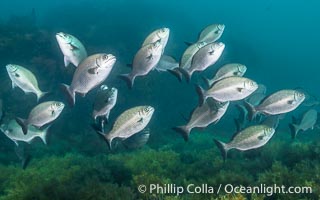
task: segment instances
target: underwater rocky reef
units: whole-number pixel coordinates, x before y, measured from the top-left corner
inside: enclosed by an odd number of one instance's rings
[[[319,157],[320,149],[320,141],[300,143],[275,140],[261,149],[244,153],[231,151],[228,160],[224,163],[220,156],[217,148],[213,148],[214,144],[210,140],[210,134],[194,133],[193,141],[187,144],[181,141],[177,141],[161,148],[144,147],[138,150],[113,153],[100,153],[93,156],[82,154],[78,152],[68,152],[64,154],[36,156],[24,171],[17,162],[0,166],[0,184],[1,200],[15,199],[196,199],[319,199],[320,195],[320,161]],[[139,193],[137,189],[140,184],[156,184],[163,185],[173,184],[183,186],[190,184],[200,185],[204,183],[213,186],[232,184],[246,186],[263,184],[268,185],[278,184],[276,185],[308,186],[312,187],[312,194],[274,194],[270,197],[266,194],[181,194],[177,196],[173,194],[151,194],[147,192],[143,194]],[[36,149],[41,152],[46,147],[42,146]]]

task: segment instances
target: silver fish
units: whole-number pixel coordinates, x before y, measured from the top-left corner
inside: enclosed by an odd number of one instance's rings
[[[209,43],[217,41],[222,35],[224,31],[225,27],[225,25],[223,24],[212,24],[203,29],[200,33],[198,38],[198,42],[205,42]]]
[[[167,44],[167,42],[169,38],[170,33],[170,29],[168,28],[162,28],[154,31],[150,34],[147,37],[144,41],[142,45],[142,47],[149,44],[155,43],[156,41],[160,41],[162,49],[162,53],[161,53],[162,55],[164,51]]]
[[[203,128],[204,128],[213,123],[217,123],[225,113],[229,105],[229,102],[223,102],[225,103],[218,102],[212,99],[210,99],[207,101],[201,106],[196,107],[191,116],[191,118],[187,124],[187,125],[175,127],[174,130],[182,134],[183,137],[185,141],[188,141],[191,130],[196,127]]]
[[[36,137],[38,137],[45,143],[43,144],[47,144],[46,137],[50,126],[47,127],[43,130],[38,129],[32,126],[28,127],[28,133],[26,136],[23,132],[21,128],[18,123],[14,120],[11,120],[7,123],[9,124],[3,124],[0,126],[0,130],[10,139],[18,146],[18,142],[21,141],[26,142],[30,144]]]
[[[140,49],[136,54],[133,61],[132,67],[132,71],[128,74],[123,74],[119,76],[121,78],[126,81],[129,88],[132,88],[134,81],[137,76],[143,76],[148,74],[159,62],[161,57],[162,47],[161,43],[160,41],[156,41],[155,43],[148,44],[140,48]]]
[[[133,135],[130,137],[122,141],[122,143],[126,148],[131,149],[135,149],[143,147],[148,141],[150,136],[150,130],[147,128],[138,133]]]
[[[292,138],[295,138],[298,133],[300,130],[305,131],[309,129],[313,129],[317,121],[317,117],[318,113],[315,109],[311,109],[307,111],[303,114],[303,115],[301,120],[299,124],[297,124],[294,122],[288,125],[290,126]]]
[[[37,100],[38,100],[42,97],[47,94],[47,92],[43,92],[39,89],[38,82],[35,76],[32,72],[25,68],[21,66],[12,64],[7,64],[6,67],[8,74],[12,82],[12,88],[15,88],[16,86],[20,88],[26,93],[33,93],[37,96]]]
[[[200,43],[195,43],[189,46],[184,52],[181,58],[179,67],[173,69],[168,71],[170,72],[177,77],[180,82],[182,81],[182,73],[180,72],[180,68],[184,69],[185,70],[189,69],[191,66],[191,62],[194,55],[197,51],[207,44],[206,42],[198,42]]]
[[[173,70],[174,69],[179,67],[179,64],[173,57],[165,55],[162,55],[159,62],[154,69],[160,72],[163,71]]]
[[[238,77],[234,76],[232,77],[228,77],[221,80],[215,83],[209,90],[205,91],[199,86],[197,86],[197,90],[199,97],[199,102],[201,106],[209,96],[220,102],[233,101],[240,100],[245,98],[251,94],[258,88],[258,84],[254,81],[244,77]]]
[[[75,97],[76,93],[80,93],[83,97],[90,91],[106,80],[112,69],[116,61],[116,57],[111,54],[106,54],[100,53],[102,54],[95,54],[88,57],[78,66],[75,72],[70,86],[63,84],[62,88],[68,97],[69,104],[74,107],[75,101]]]
[[[69,34],[63,33],[64,32],[60,32],[56,34],[56,38],[60,48],[64,56],[64,63],[66,68],[71,62],[74,66],[76,66],[77,67],[81,61],[82,61],[87,57],[87,53],[82,43],[75,37]]]
[[[238,76],[242,77],[245,73],[247,69],[248,68],[244,65],[236,63],[231,63],[223,66],[216,72],[215,76],[211,79],[205,79],[206,82],[209,87],[211,87],[213,84],[214,83],[224,78],[232,76]]]
[[[254,119],[257,113],[261,113],[267,115],[274,115],[286,113],[291,111],[295,109],[303,102],[305,98],[304,94],[296,90],[281,90],[279,91],[274,93],[269,96],[262,101],[259,105],[255,106],[254,106],[247,102],[245,102],[245,105],[248,111],[248,116],[250,120]]]
[[[118,90],[116,88],[112,87],[113,88],[109,88],[105,85],[102,85],[95,98],[93,111],[92,116],[96,121],[97,116],[98,117],[105,117],[107,121],[108,120],[111,109],[115,106],[117,99]]]
[[[180,68],[180,70],[186,78],[188,82],[190,81],[192,74],[196,71],[203,71],[209,67],[210,66],[215,64],[218,60],[222,54],[225,47],[225,46],[226,45],[221,42],[217,43],[210,43],[204,46],[197,51],[194,55],[192,59],[190,68],[186,69]]]
[[[275,129],[266,125],[254,125],[256,126],[251,126],[237,133],[229,143],[224,143],[218,140],[214,139],[215,142],[221,152],[223,159],[225,160],[227,156],[227,153],[229,150],[234,148],[243,151],[258,148],[266,144],[272,137],[275,132]]]
[[[113,139],[118,138],[124,140],[141,131],[147,126],[154,112],[154,108],[150,106],[138,106],[127,110],[120,115],[116,120],[113,126],[111,131],[107,134],[99,132],[100,134],[104,136],[108,144],[110,149],[112,149],[112,143]]]
[[[22,119],[17,117],[16,120],[17,122],[22,128],[23,133],[26,135],[28,131],[28,125],[32,125],[36,127],[36,128],[40,128],[45,125],[55,120],[61,113],[65,105],[61,102],[55,101],[48,101],[37,105],[37,106],[33,108],[29,114],[28,119]]]

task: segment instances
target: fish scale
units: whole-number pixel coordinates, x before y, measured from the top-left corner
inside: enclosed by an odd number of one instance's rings
[[[141,131],[146,127],[150,120],[154,112],[154,108],[150,106],[138,106],[127,110],[120,115],[116,120],[111,131],[108,134],[100,133],[104,136],[108,143],[110,150],[112,147],[112,142],[114,138],[119,138],[124,139],[129,137]]]
[[[234,148],[243,151],[253,149],[260,147],[264,145],[271,139],[275,132],[275,129],[266,125],[253,125],[255,126],[250,126],[236,134],[229,143],[225,143],[218,140],[214,139],[214,141],[221,152],[222,156],[225,160],[227,156],[227,153],[229,150]]]
[[[6,67],[8,74],[12,82],[13,87],[17,86],[22,89],[25,93],[32,93],[36,94],[38,100],[46,94],[48,92],[43,92],[39,89],[38,82],[35,76],[32,72],[27,69],[23,67],[18,65],[8,64]]]
[[[80,64],[77,68],[75,72],[70,86],[62,84],[62,88],[68,97],[68,101],[70,106],[74,106],[75,102],[75,97],[76,93],[80,93],[84,96],[91,90],[96,87],[104,81],[109,75],[116,61],[116,57],[111,54],[107,54],[101,53],[99,54],[95,54],[88,57],[83,61]]]

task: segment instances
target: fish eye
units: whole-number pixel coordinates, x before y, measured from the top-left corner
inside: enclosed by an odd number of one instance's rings
[[[162,27],[161,32],[164,33],[165,31],[164,27],[163,29]]]
[[[103,55],[102,59],[103,58],[104,59],[108,59],[108,55]]]

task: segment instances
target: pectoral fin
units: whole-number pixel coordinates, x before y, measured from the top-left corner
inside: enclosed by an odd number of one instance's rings
[[[297,102],[293,100],[289,100],[288,103],[288,104],[292,105],[296,103]]]
[[[263,140],[264,138],[264,136],[262,135],[260,136],[258,136],[259,141],[260,140]]]
[[[65,56],[64,57],[64,64],[66,68],[70,63],[69,59]]]
[[[71,51],[72,50],[78,50],[80,49],[76,46],[72,44],[70,44]]]
[[[146,57],[148,61],[152,60],[153,59],[153,55],[151,53],[150,55]]]
[[[141,123],[143,122],[143,118],[141,118],[136,122]]]
[[[238,90],[241,94],[243,92],[244,88],[237,88],[237,92]]]
[[[12,83],[12,88],[13,90],[16,86],[16,85],[13,81]]]
[[[97,69],[98,68],[93,67],[95,68],[91,68],[87,70],[89,74],[98,74]]]

